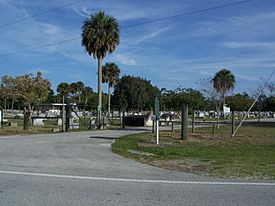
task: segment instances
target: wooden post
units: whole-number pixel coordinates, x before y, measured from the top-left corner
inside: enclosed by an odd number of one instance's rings
[[[185,103],[182,107],[182,117],[181,132],[181,139],[183,140],[187,140],[188,130],[188,105],[186,104]]]
[[[212,130],[212,134],[216,133],[215,132],[215,122],[213,122]]]
[[[192,123],[192,133],[196,132],[195,131],[195,110],[193,110]]]
[[[173,133],[174,129],[174,122],[172,121],[171,130]]]

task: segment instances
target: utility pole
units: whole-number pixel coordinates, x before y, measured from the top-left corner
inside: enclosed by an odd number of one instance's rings
[[[65,132],[65,104],[64,101],[65,103],[65,98],[63,94],[62,103],[62,132]]]

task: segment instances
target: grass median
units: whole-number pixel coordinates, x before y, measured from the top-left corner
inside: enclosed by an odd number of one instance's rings
[[[115,141],[112,146],[112,151],[127,158],[131,158],[141,162],[170,170],[181,171],[207,175],[217,177],[237,178],[270,179],[275,180],[275,123],[257,124],[243,125],[234,139],[230,137],[230,126],[222,126],[215,134],[211,134],[212,128],[202,128],[196,129],[196,133],[189,133],[188,141],[180,140],[180,131],[173,132],[163,131],[160,134],[160,144],[156,146],[154,137],[151,133],[147,133],[125,136]]]

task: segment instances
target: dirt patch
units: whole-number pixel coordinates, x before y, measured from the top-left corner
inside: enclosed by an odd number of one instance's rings
[[[185,158],[187,159],[168,160],[154,160],[150,162],[150,164],[155,166],[159,167],[173,171],[186,172],[198,174],[208,175],[210,171],[210,163],[211,165],[212,161],[203,161],[199,159],[193,158]]]

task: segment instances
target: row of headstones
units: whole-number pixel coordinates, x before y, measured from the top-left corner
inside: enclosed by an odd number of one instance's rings
[[[79,129],[79,118],[75,117],[71,117],[73,118],[70,118],[70,129]],[[33,118],[32,123],[33,126],[43,126],[45,125],[44,121],[48,119],[46,118]],[[57,124],[58,126],[62,126],[62,118],[57,118]]]

